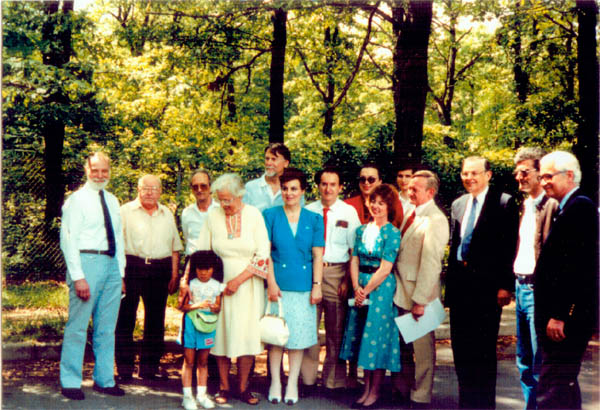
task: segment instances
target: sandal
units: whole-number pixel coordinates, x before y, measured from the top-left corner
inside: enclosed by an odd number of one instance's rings
[[[227,404],[230,398],[230,394],[229,390],[220,389],[214,397],[215,402],[220,405]]]
[[[239,397],[240,401],[241,401],[249,405],[256,405],[259,403],[260,399],[247,389],[243,392],[240,393]]]

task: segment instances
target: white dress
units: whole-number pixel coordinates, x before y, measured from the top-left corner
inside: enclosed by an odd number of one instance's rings
[[[197,249],[204,250],[212,249],[223,260],[224,272],[224,284],[233,279],[249,266],[264,266],[270,254],[270,243],[262,215],[258,209],[246,204],[241,210],[241,228],[240,237],[229,239],[226,224],[226,216],[222,208],[211,209],[197,241]],[[264,279],[255,275],[240,286],[234,295],[227,296],[223,293],[222,302],[222,308],[219,315],[215,338],[215,344],[211,351],[213,355],[233,358],[249,355],[257,355],[263,351],[265,346],[261,343],[258,323],[264,312],[264,296],[265,292]]]

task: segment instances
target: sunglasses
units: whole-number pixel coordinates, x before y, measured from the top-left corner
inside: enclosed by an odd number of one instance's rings
[[[360,177],[359,178],[359,183],[364,184],[368,182],[370,184],[371,184],[375,183],[378,179],[372,176],[366,177],[362,176]]]
[[[210,188],[208,184],[192,184],[191,186],[193,190],[199,191],[197,190],[205,191],[209,189]]]

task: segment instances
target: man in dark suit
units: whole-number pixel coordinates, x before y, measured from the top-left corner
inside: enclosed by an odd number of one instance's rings
[[[468,157],[463,160],[461,178],[467,193],[453,202],[451,212],[451,244],[446,282],[446,304],[450,309],[451,340],[459,387],[459,404],[461,408],[494,408],[497,364],[496,346],[502,307],[510,302],[514,281],[512,266],[516,244],[519,223],[518,208],[512,196],[488,187],[492,174],[487,159],[480,157]]]
[[[598,325],[598,211],[592,201],[579,191],[581,172],[578,160],[571,154],[560,150],[544,156],[540,163],[540,170],[542,185],[547,195],[559,201],[559,208],[536,265],[534,290],[536,330],[542,354],[542,364],[537,394],[537,408],[562,408],[581,409],[581,396],[577,378],[588,341]]]

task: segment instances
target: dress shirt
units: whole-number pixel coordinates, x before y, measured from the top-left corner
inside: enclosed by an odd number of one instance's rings
[[[537,198],[527,197],[524,202],[524,211],[519,230],[519,245],[513,267],[514,272],[521,275],[529,275],[534,273],[536,263],[535,250],[536,226],[536,207],[542,200],[545,194],[542,192]]]
[[[213,208],[220,205],[214,201],[210,201],[212,203],[208,206],[207,211],[201,211],[195,202],[186,207],[182,213],[182,228],[185,241],[185,254],[190,255],[197,250],[193,245],[194,241],[198,238],[202,227],[203,226],[209,211]]]
[[[361,225],[356,211],[354,207],[337,198],[336,200],[329,208],[327,219],[325,250],[323,261],[330,263],[344,263],[348,261],[350,257],[350,253],[354,246],[356,228]],[[321,201],[315,201],[305,207],[307,209],[323,216],[323,205]]]
[[[417,216],[421,216],[424,211],[429,205],[431,203],[435,201],[432,199],[430,199],[430,200],[416,207],[415,208],[415,215]],[[411,214],[406,214],[409,215]]]
[[[559,210],[562,211],[566,203],[573,193],[578,189],[579,189],[579,186],[576,186],[564,196],[560,202],[559,206]]]
[[[469,195],[468,198],[464,214],[461,223],[461,232],[460,234],[461,242],[458,247],[457,254],[457,259],[462,262],[462,257],[461,253],[462,243],[464,236],[467,224],[468,218],[471,212],[473,201],[473,195]],[[485,200],[487,194],[489,190],[489,185],[483,191],[476,196],[477,200],[477,205],[474,224],[473,227],[475,228]]]
[[[143,258],[160,259],[172,256],[173,252],[181,251],[183,248],[175,222],[174,216],[167,207],[159,203],[158,208],[151,216],[142,207],[138,197],[136,199],[123,205],[121,208],[125,246],[125,254],[136,256]]]
[[[99,191],[93,188],[89,183],[85,183],[83,187],[72,194],[63,205],[60,238],[60,245],[64,254],[69,276],[72,281],[84,279],[85,275],[81,265],[80,250],[97,250],[101,251],[108,250],[108,244],[104,219]],[[123,233],[119,209],[119,203],[116,197],[105,190],[105,200],[108,208],[115,236],[116,251],[115,256],[118,261],[119,268],[122,278],[124,275],[125,263]]]
[[[401,203],[403,211],[405,217],[411,214],[411,212],[415,209],[415,205],[411,203],[409,199],[405,199],[400,192],[398,196]]]
[[[242,200],[245,203],[253,206],[259,209],[261,212],[266,209],[276,206],[282,206],[284,203],[281,194],[281,189],[274,193],[266,180],[266,176],[264,173],[261,177],[250,181],[245,184],[245,194]],[[305,205],[304,196],[301,199],[301,206]]]

